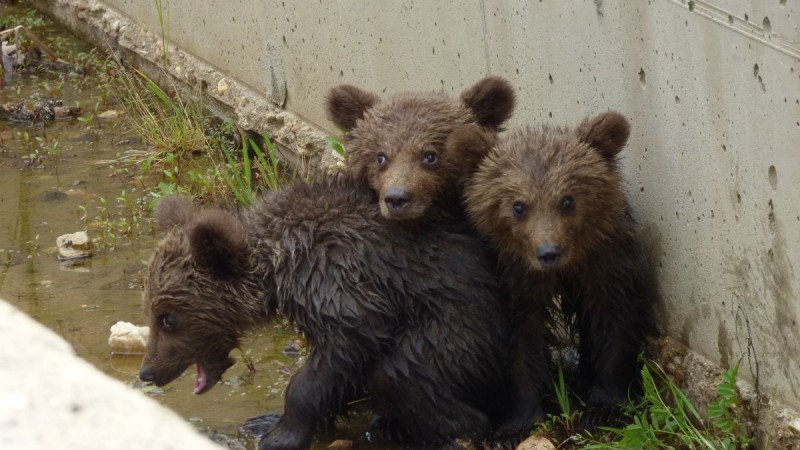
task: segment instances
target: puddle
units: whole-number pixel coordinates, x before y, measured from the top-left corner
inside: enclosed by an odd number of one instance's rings
[[[243,420],[258,414],[282,411],[283,388],[298,362],[281,351],[297,337],[285,324],[278,324],[246,340],[242,348],[253,361],[257,373],[251,376],[242,359],[226,373],[225,382],[202,396],[193,396],[194,368],[166,387],[157,389],[137,382],[141,356],[113,356],[108,346],[109,328],[120,320],[142,325],[144,320],[141,310],[141,282],[142,270],[158,238],[146,225],[142,234],[118,239],[113,248],[95,243],[93,257],[73,264],[60,263],[57,258],[56,240],[59,235],[85,230],[99,216],[118,213],[122,205],[114,200],[124,192],[132,198],[141,197],[144,186],[132,182],[131,171],[137,168],[108,164],[127,151],[146,150],[145,146],[127,134],[123,119],[105,120],[91,117],[114,106],[107,87],[97,73],[88,72],[85,76],[41,73],[6,73],[4,87],[0,87],[0,105],[25,101],[35,96],[61,99],[66,106],[81,105],[83,119],[72,118],[34,125],[0,121],[0,296],[65,338],[81,356],[110,376],[141,390],[177,412],[201,430],[211,430],[235,437]],[[73,61],[92,49],[46,20],[37,17],[36,34],[49,43],[56,40],[60,58]],[[320,440],[316,447],[325,448],[334,439],[360,439],[367,420],[356,413],[350,422],[356,428],[339,427],[333,436]],[[4,13],[20,14],[20,9],[5,7]],[[97,239],[98,233],[89,229],[90,238]]]

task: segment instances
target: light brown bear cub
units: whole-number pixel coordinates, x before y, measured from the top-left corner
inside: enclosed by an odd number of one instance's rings
[[[485,155],[484,149],[463,148],[457,153],[447,147],[448,138],[454,130],[463,127],[496,130],[510,117],[514,106],[514,92],[507,80],[497,77],[486,77],[462,92],[458,101],[443,94],[414,92],[400,93],[383,100],[375,94],[350,85],[339,85],[329,91],[326,107],[329,119],[344,130],[348,157],[348,173],[356,179],[367,181],[377,193],[380,210],[383,216],[391,220],[413,221],[441,213],[450,213],[463,217],[462,195],[464,182],[471,174]]]
[[[647,297],[642,261],[637,243],[635,225],[626,196],[617,156],[626,144],[630,130],[628,121],[619,113],[608,112],[586,120],[574,128],[544,127],[513,132],[495,141],[497,135],[459,137],[462,146],[494,147],[478,169],[466,191],[467,209],[478,230],[492,241],[499,252],[503,278],[513,298],[517,333],[518,354],[527,355],[526,348],[534,348],[542,338],[541,331],[524,325],[527,317],[538,317],[558,296],[566,313],[574,315],[580,337],[579,381],[587,404],[587,422],[604,421],[617,405],[627,399],[638,373],[637,355],[642,351],[645,338],[652,330],[652,306]],[[535,358],[529,365],[539,364]]]

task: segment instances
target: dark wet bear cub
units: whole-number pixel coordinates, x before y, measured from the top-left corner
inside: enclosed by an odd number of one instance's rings
[[[387,218],[400,221],[414,221],[443,213],[465,217],[461,200],[464,184],[485,155],[486,149],[475,147],[452,148],[446,144],[453,131],[460,128],[497,130],[512,114],[515,101],[513,89],[507,81],[498,77],[486,77],[462,92],[458,101],[440,93],[426,92],[411,92],[399,93],[383,100],[375,94],[350,85],[339,85],[329,90],[326,106],[328,118],[345,131],[348,158],[348,173],[356,179],[368,181],[377,194],[381,213]]]
[[[308,449],[316,432],[346,410],[349,403],[368,394],[371,407],[381,417],[375,421],[377,432],[383,427],[430,446],[448,443],[457,437],[483,439],[505,400],[507,320],[500,301],[492,258],[479,240],[446,224],[412,231],[397,227],[383,218],[375,206],[375,196],[369,187],[346,180],[300,183],[269,194],[240,215],[215,208],[200,210],[184,197],[168,197],[158,205],[156,217],[166,236],[152,255],[142,301],[151,326],[151,336],[139,377],[161,386],[172,381],[191,364],[197,364],[196,394],[212,388],[232,362],[229,354],[246,330],[263,324],[277,313],[288,317],[306,336],[310,350],[307,361],[291,379],[285,394],[285,413],[266,427],[259,449]]]
[[[558,296],[567,312],[575,315],[580,337],[579,381],[587,402],[589,421],[614,411],[613,406],[625,401],[638,372],[637,355],[642,351],[645,337],[653,331],[652,306],[648,298],[634,222],[626,196],[617,158],[629,137],[629,123],[620,113],[608,112],[586,120],[573,129],[549,127],[511,132],[495,141],[493,136],[475,140],[472,145],[494,146],[467,187],[466,200],[469,213],[479,231],[490,239],[500,254],[504,280],[513,296],[518,317],[537,315]],[[521,346],[524,353],[526,331],[522,330]],[[537,341],[541,336],[535,334],[529,338]]]

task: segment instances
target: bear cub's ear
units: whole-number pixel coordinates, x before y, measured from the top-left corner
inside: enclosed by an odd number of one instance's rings
[[[326,110],[328,119],[345,131],[351,131],[355,126],[356,122],[364,116],[366,111],[375,105],[380,102],[380,98],[375,94],[351,85],[338,85],[331,89],[326,97]]]
[[[515,96],[513,88],[508,81],[500,77],[493,76],[484,78],[463,92],[460,97],[464,105],[471,109],[476,118],[478,124],[491,128],[497,129],[511,117],[515,106]]]
[[[448,154],[457,156],[467,169],[469,173],[475,171],[480,164],[484,157],[488,155],[492,147],[496,144],[498,137],[498,131],[475,124],[468,124],[457,127],[448,137],[446,144],[446,150]]]
[[[576,129],[576,133],[579,139],[594,148],[607,159],[611,159],[621,151],[627,142],[630,132],[630,125],[627,119],[621,114],[614,111],[610,111],[585,120]]]
[[[248,268],[249,250],[247,236],[240,223],[230,212],[219,209],[212,209],[201,212],[190,226],[188,231],[192,257],[196,263],[217,278],[228,279],[245,272]]]
[[[177,226],[188,224],[196,214],[198,210],[191,198],[180,195],[172,195],[162,199],[156,206],[154,214],[156,221],[162,232],[166,232]]]

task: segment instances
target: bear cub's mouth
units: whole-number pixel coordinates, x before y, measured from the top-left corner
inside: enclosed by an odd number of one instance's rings
[[[232,366],[236,361],[232,358],[227,358],[223,361],[208,363],[203,363],[199,362],[195,363],[196,369],[195,385],[193,391],[194,395],[199,395],[205,393],[215,386],[222,376],[225,371]]]
[[[203,393],[210,389],[210,385],[208,383],[208,374],[205,368],[198,362],[196,365],[196,373],[195,386],[193,392],[196,396]]]

